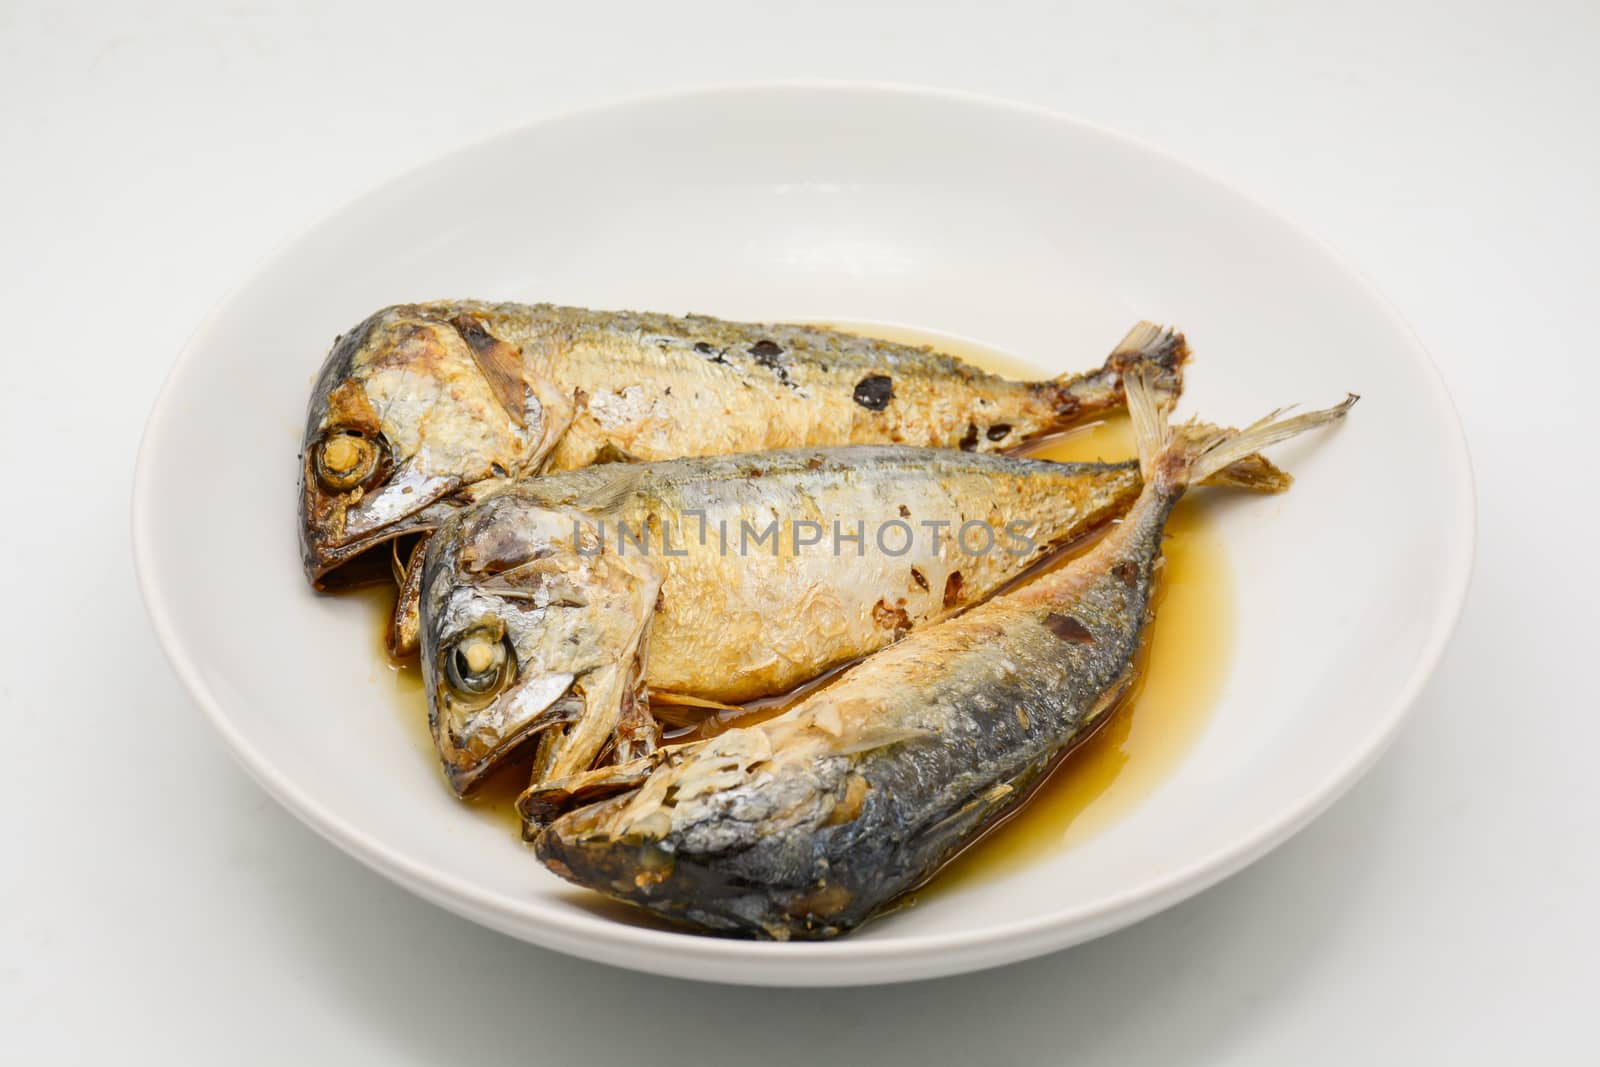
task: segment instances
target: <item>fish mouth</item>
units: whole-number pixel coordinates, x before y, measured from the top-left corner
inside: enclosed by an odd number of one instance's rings
[[[428,535],[461,506],[476,498],[478,490],[497,484],[493,478],[465,484],[460,478],[423,477],[395,483],[396,487],[410,486],[416,499],[403,513],[350,534],[345,531],[352,518],[359,522],[362,516],[355,511],[364,500],[330,496],[316,487],[313,472],[306,468],[300,498],[300,542],[304,572],[312,588],[322,591],[345,589],[387,580],[391,572],[390,553],[373,551],[414,535]],[[364,499],[373,500],[381,493],[395,494],[395,487],[386,486]]]
[[[574,884],[612,894],[630,901],[639,885],[639,876],[646,867],[671,876],[672,863],[640,864],[639,859],[653,857],[658,848],[668,858],[657,842],[648,842],[657,849],[648,849],[644,839],[623,841],[606,832],[606,815],[619,806],[618,800],[601,802],[567,814],[554,823],[528,834],[537,857],[548,869]]]
[[[517,798],[516,809],[523,823],[524,840],[531,841],[560,817],[572,814],[574,819],[589,820],[590,825],[603,824],[604,818],[597,805],[629,793],[643,785],[656,768],[673,760],[676,751],[670,747],[657,749],[648,755],[552,781],[534,781]]]
[[[388,528],[344,544],[326,545],[307,538],[303,544],[303,557],[306,576],[317,591],[336,591],[399,580],[395,570],[395,556],[405,560],[420,539],[431,534],[436,527],[430,522],[420,522],[400,528]]]
[[[549,730],[561,728],[582,718],[588,709],[582,695],[574,692],[575,676],[567,673],[545,674],[511,683],[511,687],[479,707],[469,707],[449,692],[442,678],[447,668],[433,667],[428,682],[430,723],[447,780],[457,796],[465,796],[487,776],[521,750],[530,739]]]
[[[323,592],[335,592],[381,585],[392,585],[396,591],[396,598],[385,627],[384,640],[390,660],[397,664],[414,662],[418,651],[421,621],[419,595],[423,556],[436,528],[430,525],[418,525],[406,529],[385,531],[336,549],[315,568],[308,564],[307,574],[313,588]]]
[[[536,857],[548,868],[568,881],[636,904],[667,903],[663,899],[677,896],[680,872],[670,826],[670,817],[660,813],[652,818],[662,824],[620,832],[616,821],[631,797],[624,795],[599,800],[571,811],[539,830],[529,826],[524,837],[533,844]]]
[[[809,920],[820,902],[809,886],[783,887],[769,893],[727,876],[701,856],[682,850],[682,841],[664,823],[616,832],[611,817],[625,806],[630,798],[622,796],[572,811],[545,828],[525,834],[542,865],[567,881],[632,905],[699,933],[755,939],[812,939],[832,936],[838,928]]]

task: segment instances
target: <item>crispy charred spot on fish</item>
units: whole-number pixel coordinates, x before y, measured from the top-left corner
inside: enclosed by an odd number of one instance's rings
[[[898,507],[898,512],[901,518],[910,518],[910,511],[908,506],[904,504],[900,504]]]
[[[964,451],[973,451],[976,447],[978,442],[979,434],[978,428],[975,423],[969,423],[967,430],[959,442],[960,449]]]
[[[1074,391],[1081,384],[1077,381],[1054,379],[1030,383],[1027,388],[1049,406],[1058,421],[1065,422],[1075,419],[1082,409],[1082,402]],[[1107,363],[1114,376],[1108,384],[1113,389],[1120,380],[1120,369]]]
[[[693,345],[694,350],[714,363],[726,363],[725,351],[707,342],[701,341]]]
[[[1131,561],[1125,560],[1115,565],[1112,569],[1112,574],[1132,589],[1137,583],[1139,574],[1137,566]]]
[[[1069,643],[1086,645],[1096,643],[1096,639],[1092,632],[1077,618],[1060,613],[1052,612],[1045,617],[1044,626],[1058,638]]]
[[[996,423],[988,428],[986,435],[991,442],[998,442],[1005,439],[1011,432],[1012,428],[1009,424],[1001,423]]]
[[[873,617],[876,624],[881,628],[893,631],[897,639],[911,630],[911,621],[903,606],[903,600],[896,605],[891,606],[881,597],[873,607]]]
[[[929,583],[925,575],[917,567],[911,567],[910,572],[911,578],[920,589],[926,592],[930,588]]]
[[[780,345],[769,339],[762,339],[751,345],[748,351],[757,364],[772,371],[780,383],[790,388],[797,388],[796,383],[791,380],[788,368],[782,361],[784,350]]]
[[[893,398],[893,383],[890,377],[882,375],[868,375],[860,380],[854,388],[853,397],[856,403],[870,411],[884,411]]]
[[[961,601],[964,583],[961,571],[952,571],[947,579],[943,595],[943,606],[947,608],[954,607]]]

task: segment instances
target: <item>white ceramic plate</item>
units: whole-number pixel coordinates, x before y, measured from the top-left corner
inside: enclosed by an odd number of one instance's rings
[[[1321,245],[1258,204],[1165,154],[1090,125],[1038,110],[950,94],[859,86],[736,87],[658,96],[537,122],[441,159],[362,198],[282,251],[202,327],[177,362],[150,419],[138,466],[132,515],[139,575],[156,631],[176,671],[240,760],[272,795],[336,845],[431,901],[506,933],[578,956],[665,974],[735,982],[805,985],[885,982],[961,972],[1045,953],[1118,928],[1193,894],[1260,856],[1313,818],[1375,760],[1434,667],[1461,608],[1473,555],[1474,509],[1468,460],[1452,405],[1427,356],[1394,312]],[[729,318],[895,322],[943,331],[1007,349],[1053,373],[1090,366],[1137,317],[1180,323],[1198,351],[1184,408],[1223,423],[1251,419],[1284,402],[1328,403],[1355,389],[1365,398],[1341,430],[1279,452],[1300,479],[1294,493],[1218,509],[1238,587],[1236,655],[1220,707],[1180,767],[1137,808],[1090,841],[1005,877],[943,893],[833,944],[742,943],[631,925],[585,907],[582,894],[546,872],[496,823],[453,802],[399,713],[377,651],[371,603],[311,594],[300,573],[294,521],[296,457],[309,385],[333,337],[384,304],[456,295],[716,314]]]

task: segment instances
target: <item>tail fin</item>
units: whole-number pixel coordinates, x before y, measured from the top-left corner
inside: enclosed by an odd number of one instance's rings
[[[1150,370],[1137,366],[1126,375],[1126,393],[1144,480],[1160,480],[1176,487],[1205,482],[1271,489],[1286,487],[1283,474],[1254,452],[1343,417],[1359,398],[1355,393],[1331,408],[1285,417],[1283,410],[1275,411],[1238,431],[1192,421],[1173,428],[1168,420],[1171,401],[1153,384]]]
[[[1147,321],[1140,321],[1126,334],[1106,360],[1102,373],[1125,386],[1127,375],[1136,368],[1144,368],[1148,374],[1151,389],[1174,401],[1182,389],[1183,366],[1191,353],[1184,336],[1179,330]]]
[[[1044,381],[1028,383],[1028,388],[1038,393],[1054,410],[1056,429],[1071,425],[1095,414],[1123,408],[1125,379],[1134,368],[1145,368],[1149,376],[1150,387],[1159,394],[1174,398],[1182,391],[1182,367],[1190,352],[1182,333],[1150,322],[1140,322],[1125,335],[1100,368],[1084,374],[1064,375]]]
[[[1293,477],[1259,453],[1253,453],[1226,466],[1196,484],[1214,487],[1226,487],[1262,493],[1277,493],[1286,491],[1293,484]]]

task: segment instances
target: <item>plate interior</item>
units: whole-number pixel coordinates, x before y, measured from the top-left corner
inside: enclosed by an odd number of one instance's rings
[[[848,87],[771,87],[664,96],[538,123],[443,158],[359,200],[280,252],[199,331],[174,372],[150,422],[136,486],[135,529],[141,580],[167,654],[236,753],[273,794],[342,847],[431,899],[518,937],[625,966],[724,981],[839,984],[931,976],[1022,958],[1104,932],[1194,892],[1258,855],[1319,811],[1375,757],[1438,656],[1461,602],[1472,550],[1472,491],[1454,412],[1428,359],[1391,311],[1320,246],[1255,203],[1159,152],[1061,117],[965,97]],[[1180,324],[1197,351],[1182,411],[1233,424],[1287,403],[1328,404],[1354,389],[1364,398],[1342,430],[1274,452],[1299,480],[1285,497],[1227,500],[1211,509],[1227,543],[1237,588],[1235,664],[1212,722],[1176,772],[1107,833],[1009,876],[943,893],[832,945],[773,945],[715,941],[622,922],[540,868],[502,826],[452,801],[379,656],[372,603],[310,594],[296,559],[293,478],[308,387],[333,337],[385,303],[463,296],[712,314],[739,319],[885,321],[941,331],[1011,352],[1050,374],[1092,366],[1137,318]]]

